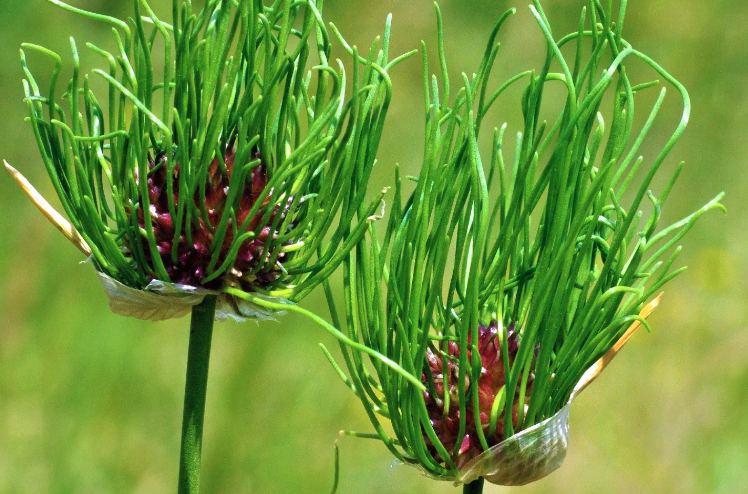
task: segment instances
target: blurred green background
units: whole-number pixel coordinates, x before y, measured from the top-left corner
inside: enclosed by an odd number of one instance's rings
[[[748,3],[742,0],[630,0],[624,36],[671,71],[690,89],[693,105],[691,125],[671,156],[670,166],[684,158],[688,163],[663,215],[666,221],[682,217],[725,189],[728,218],[713,213],[703,218],[686,239],[681,261],[691,268],[668,287],[663,303],[651,319],[655,332],[638,334],[601,378],[573,404],[569,454],[561,470],[523,490],[528,493],[731,493],[748,492],[748,309],[748,227],[744,200],[748,184]],[[112,315],[91,266],[79,264],[81,256],[32,206],[8,175],[0,174],[0,384],[0,493],[154,493],[175,492],[188,319],[150,324]],[[203,493],[327,493],[333,482],[333,442],[340,429],[371,430],[361,406],[332,372],[317,344],[336,345],[321,329],[296,316],[285,316],[278,322],[218,324],[214,337],[205,429]],[[73,16],[41,0],[0,0],[0,156],[21,170],[47,198],[53,195],[37,152],[23,102],[18,48],[21,42],[36,42],[66,54],[68,35],[76,35],[87,69],[100,60],[82,47],[84,40],[110,47],[109,27]],[[507,74],[540,64],[545,45],[524,1],[442,0],[452,76],[475,70],[494,20],[510,5],[519,8],[501,36],[500,73]],[[435,21],[430,0],[326,0],[326,14],[353,43],[366,47],[380,30],[388,11],[394,15],[394,51],[416,48],[422,38],[434,47]],[[341,493],[458,493],[450,484],[430,481],[409,467],[391,467],[392,457],[379,442],[344,438],[341,443]],[[373,187],[391,183],[394,161],[415,174],[421,157],[422,125],[421,67],[416,57],[394,71],[395,97]],[[545,6],[557,37],[575,27],[583,0],[554,0]],[[76,6],[121,17],[131,14],[131,3],[112,0],[74,0]],[[673,103],[653,142],[671,132],[680,108]],[[324,307],[324,296],[316,292],[302,304],[310,308]],[[47,80],[46,61],[33,57],[39,80]],[[169,1],[152,1],[157,12],[168,10]],[[511,492],[515,489],[487,486],[486,493]]]

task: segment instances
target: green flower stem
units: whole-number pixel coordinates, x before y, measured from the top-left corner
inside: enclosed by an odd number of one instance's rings
[[[198,305],[193,308],[190,329],[183,418],[178,490],[178,494],[197,494],[199,489],[202,437],[208,374],[211,343],[216,303],[216,296],[209,295]]]
[[[484,480],[482,476],[474,481],[468,484],[464,484],[463,494],[482,494],[483,490]]]

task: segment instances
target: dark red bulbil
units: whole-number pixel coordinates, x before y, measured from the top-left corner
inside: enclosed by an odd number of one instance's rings
[[[248,273],[273,254],[268,251],[265,255],[265,259],[261,259],[265,243],[271,234],[270,227],[277,212],[277,207],[267,224],[255,239],[244,242],[240,247],[233,268],[217,278],[204,283],[212,255],[210,249],[214,237],[213,232],[220,222],[226,205],[232,171],[234,167],[235,149],[230,144],[224,159],[226,174],[222,173],[218,160],[214,159],[209,166],[205,197],[205,207],[210,225],[210,229],[203,217],[193,221],[191,229],[192,244],[188,243],[183,227],[178,242],[176,264],[172,259],[172,250],[174,238],[174,229],[168,203],[167,180],[172,180],[175,208],[179,203],[179,164],[175,165],[174,177],[167,177],[166,158],[162,155],[148,164],[151,171],[159,164],[163,165],[148,177],[150,207],[153,229],[159,252],[171,281],[176,283],[213,289],[217,289],[229,284],[250,292],[255,285],[264,287],[276,280],[281,270],[276,266],[262,268],[254,274]],[[239,205],[235,212],[237,224],[241,227],[269,181],[265,165],[261,164],[252,169],[251,178],[246,181]],[[232,219],[230,219],[215,268],[220,267],[227,255],[234,239]],[[266,197],[258,212],[250,221],[247,231],[256,230],[270,200]],[[143,249],[147,260],[152,266],[152,259],[147,240],[143,238]],[[143,208],[138,211],[139,225],[144,228]],[[286,253],[278,253],[276,262],[281,263],[286,259]],[[200,198],[197,192],[193,199],[200,210]],[[255,151],[253,159],[260,159],[259,153]],[[285,215],[289,211],[285,210],[281,214]]]
[[[435,355],[431,350],[427,351],[427,362],[434,381],[435,397],[428,390],[424,394],[428,413],[437,436],[450,454],[453,461],[461,468],[468,462],[483,452],[477,432],[470,380],[469,374],[465,376],[466,395],[469,400],[466,409],[466,433],[456,453],[455,446],[458,439],[460,418],[458,385],[460,348],[457,342],[449,341],[447,345],[447,355],[456,359],[448,360],[447,387],[450,398],[448,411],[444,408],[445,376],[443,370],[443,355]],[[493,321],[488,327],[480,324],[478,349],[481,359],[482,369],[478,385],[481,428],[490,447],[504,440],[504,419],[502,412],[498,418],[495,434],[489,438],[489,422],[492,406],[497,395],[505,383],[505,369],[498,332],[497,322]],[[508,330],[508,349],[510,365],[514,362],[519,346],[519,336],[512,325]],[[515,427],[518,421],[519,403],[516,397],[513,407],[512,421]],[[443,461],[429,439],[425,437],[431,454],[439,461]],[[472,353],[469,349],[467,355],[468,362],[472,363]],[[428,382],[425,372],[422,377],[423,383]],[[531,379],[528,385],[528,398],[531,384]]]

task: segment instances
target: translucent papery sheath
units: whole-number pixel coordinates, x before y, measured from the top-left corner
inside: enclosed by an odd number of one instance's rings
[[[674,268],[681,238],[702,214],[720,206],[721,194],[693,214],[669,226],[660,226],[661,211],[683,165],[667,170],[662,164],[687,124],[691,106],[686,90],[665,70],[621,38],[626,2],[618,9],[592,1],[579,18],[579,31],[560,38],[554,35],[538,0],[530,8],[548,44],[546,63],[538,70],[521,72],[497,87],[488,82],[499,51],[499,29],[514,9],[501,16],[490,36],[483,60],[472,78],[465,77],[457,93],[451,92],[443,46],[441,18],[437,7],[441,80],[430,76],[423,45],[426,134],[423,166],[410,195],[401,202],[404,187],[397,176],[396,196],[383,242],[379,243],[374,226],[345,262],[345,325],[349,336],[400,364],[404,369],[423,380],[420,389],[375,360],[365,365],[359,354],[342,347],[347,374],[327,355],[348,387],[361,399],[376,432],[349,434],[380,439],[403,462],[417,464],[430,475],[445,480],[461,479],[459,468],[478,453],[555,415],[566,405],[577,382],[590,367],[614,345],[634,321],[647,325],[639,311],[662,286],[683,270]],[[639,156],[639,151],[657,118],[666,94],[664,86],[644,119],[634,119],[637,94],[659,85],[659,81],[630,81],[624,65],[633,59],[647,66],[683,100],[682,120],[656,156]],[[506,124],[492,129],[484,117],[504,91],[513,84],[525,85],[520,102],[525,124],[510,146],[505,144]],[[564,87],[563,101],[546,101],[547,85]],[[490,152],[483,152],[477,143],[481,132],[494,132]],[[657,193],[650,191],[657,174],[671,175],[664,188]],[[342,327],[330,289],[326,287],[335,325]],[[550,122],[538,117],[562,106]],[[381,420],[389,420],[394,436],[388,433]]]
[[[133,1],[134,15],[128,22],[80,10],[56,0],[48,0],[55,5],[113,26],[113,46],[106,49],[87,43],[87,55],[103,58],[108,69],[92,71],[108,85],[108,94],[94,95],[88,75],[80,75],[79,47],[71,37],[72,77],[62,93],[57,84],[63,58],[45,48],[26,44],[23,49],[40,53],[56,63],[48,90],[41,91],[27,64],[27,55],[21,51],[27,105],[41,155],[66,215],[85,241],[98,270],[125,285],[141,290],[154,279],[220,290],[236,288],[249,298],[255,292],[298,301],[331,273],[365,233],[371,218],[380,208],[383,192],[367,202],[366,189],[392,92],[387,70],[404,57],[388,61],[389,21],[380,47],[378,39],[363,58],[334,31],[353,62],[353,76],[347,78],[341,61],[330,61],[332,44],[321,16],[322,0],[278,0],[267,6],[258,0],[210,0],[195,14],[190,1],[173,1],[172,25],[158,19],[145,0]]]

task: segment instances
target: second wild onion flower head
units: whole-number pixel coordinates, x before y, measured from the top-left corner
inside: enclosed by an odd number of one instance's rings
[[[333,25],[333,32],[353,61],[353,78],[347,77],[341,61],[332,59],[331,37],[321,15],[323,0],[278,0],[267,6],[260,0],[208,0],[196,14],[190,1],[172,1],[172,24],[159,20],[145,0],[133,0],[134,15],[127,22],[79,9],[56,0],[47,0],[57,6],[112,26],[112,46],[105,48],[86,43],[87,56],[101,57],[107,69],[94,69],[92,76],[106,83],[108,91],[95,95],[89,75],[81,75],[79,47],[71,37],[72,77],[61,93],[57,83],[63,59],[50,49],[26,43],[21,53],[26,101],[42,159],[70,223],[61,226],[107,280],[123,290],[169,286],[218,291],[232,289],[229,306],[256,295],[297,301],[328,277],[362,236],[381,205],[383,192],[367,202],[366,189],[391,96],[391,85],[387,70],[403,58],[388,61],[389,23],[381,47],[375,42],[367,58],[346,44]],[[26,53],[40,54],[55,65],[48,89],[34,80]]]
[[[441,82],[430,74],[423,44],[426,130],[423,165],[410,194],[402,201],[404,187],[398,176],[387,229],[381,242],[371,224],[371,233],[345,262],[345,324],[348,334],[420,378],[421,387],[406,381],[377,359],[366,366],[359,352],[343,349],[348,375],[326,354],[341,377],[363,404],[376,432],[348,434],[380,439],[401,462],[417,466],[432,478],[468,483],[480,477],[497,484],[520,485],[539,479],[560,466],[566,452],[569,400],[594,378],[635,329],[658,302],[644,305],[684,268],[674,269],[681,239],[703,213],[720,206],[721,194],[690,216],[662,228],[660,215],[683,164],[666,172],[665,159],[687,124],[691,107],[686,89],[652,59],[632,47],[622,36],[626,1],[614,10],[612,3],[593,2],[581,12],[578,31],[562,37],[555,35],[538,0],[529,7],[547,43],[547,57],[541,69],[523,71],[495,88],[490,76],[499,52],[499,30],[514,9],[501,16],[489,37],[482,62],[472,77],[463,76],[462,87],[452,93],[444,50],[441,16],[437,7]],[[659,80],[631,80],[625,66],[631,59],[650,69],[683,99],[683,116],[666,144],[652,156],[639,155],[662,107],[667,90],[663,87],[643,118],[635,118],[637,95],[661,85]],[[506,124],[491,129],[486,115],[505,90],[515,84],[525,85],[519,102],[525,124],[511,145],[505,145]],[[493,130],[489,153],[482,152],[478,137]],[[663,172],[671,175],[657,194],[650,190]],[[329,289],[328,298],[335,325],[342,324]],[[563,88],[563,94],[548,102],[548,85]],[[381,422],[389,421],[393,435]]]
[[[474,440],[477,429],[476,417],[480,419],[481,426],[488,424],[493,406],[506,384],[506,377],[501,345],[496,321],[492,321],[487,327],[479,322],[477,352],[475,358],[471,351],[472,334],[468,334],[467,362],[479,359],[483,369],[476,383],[472,385],[478,392],[478,403],[468,402],[465,407],[466,413],[465,434],[460,434],[459,410],[461,397],[459,384],[461,377],[459,363],[461,348],[457,341],[449,341],[440,348],[446,353],[446,358],[428,349],[426,355],[427,366],[424,370],[423,381],[428,382],[427,372],[433,382],[433,390],[424,392],[424,396],[429,418],[440,441],[448,451],[455,451],[459,469],[483,452],[480,443]],[[507,353],[510,366],[515,359],[518,349],[518,335],[512,326],[508,331]],[[488,436],[504,437],[504,422],[497,422],[495,431]],[[441,458],[434,442],[429,440],[427,444],[431,455],[436,458]],[[516,423],[519,413],[519,402],[514,402],[512,409],[512,422]],[[531,389],[531,380],[528,384],[528,390]],[[461,436],[461,443],[456,444]]]

